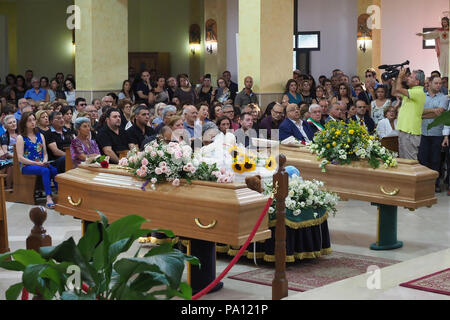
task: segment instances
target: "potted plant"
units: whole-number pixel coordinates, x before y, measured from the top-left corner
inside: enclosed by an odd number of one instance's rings
[[[439,117],[435,118],[433,122],[428,125],[428,130],[434,127],[441,125],[450,126],[450,111],[445,111],[447,112],[442,113]]]
[[[191,299],[192,295],[192,290],[189,285],[181,281],[186,260],[194,265],[199,265],[199,260],[173,248],[171,244],[164,244],[152,249],[141,258],[139,254],[140,248],[133,257],[119,257],[119,255],[128,251],[135,240],[142,236],[152,232],[162,232],[169,236],[174,236],[170,230],[147,230],[141,229],[142,224],[147,221],[143,218],[135,215],[126,216],[108,225],[108,220],[103,214],[99,213],[101,220],[89,225],[85,234],[76,245],[73,238],[68,239],[57,246],[40,248],[40,253],[32,250],[18,250],[14,252],[0,255],[0,267],[4,269],[23,272],[22,281],[10,287],[6,292],[6,299],[15,301],[24,287],[31,294],[37,295],[46,300],[56,299],[71,300],[140,300],[169,299],[176,297]],[[77,283],[77,269],[78,271],[78,286],[72,286],[72,279]]]

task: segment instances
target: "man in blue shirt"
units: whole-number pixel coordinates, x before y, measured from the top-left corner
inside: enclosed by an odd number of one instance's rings
[[[189,132],[191,138],[201,138],[202,131],[200,126],[199,132],[195,132],[195,122],[197,119],[198,115],[198,111],[196,107],[192,105],[188,105],[184,107],[183,115],[185,120],[184,124],[185,130]],[[194,134],[197,133],[197,135]]]
[[[428,130],[427,127],[437,117],[448,109],[448,97],[441,92],[442,82],[441,78],[438,76],[433,76],[430,81],[430,86],[426,95],[425,108],[423,114],[421,142],[419,148],[418,159],[421,164],[431,169],[439,172],[440,165],[441,147],[443,140],[443,125]],[[435,190],[437,192],[441,192],[439,181],[439,177],[437,178]]]
[[[35,101],[49,101],[49,96],[47,90],[40,88],[40,80],[37,78],[33,78],[31,82],[33,88],[29,90],[26,91],[24,98],[29,99],[31,99]]]
[[[19,99],[18,104],[18,108],[14,115],[18,123],[20,121],[21,117],[24,112],[24,108],[28,107],[32,107],[31,106],[26,98],[21,98],[23,99]]]

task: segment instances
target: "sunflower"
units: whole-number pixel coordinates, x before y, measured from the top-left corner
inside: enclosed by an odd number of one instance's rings
[[[229,150],[228,150],[231,155],[234,158],[232,159],[236,159],[238,155],[240,152],[238,147],[236,146],[232,146],[234,147],[229,148]]]
[[[276,169],[277,165],[276,159],[272,156],[270,156],[267,160],[266,158],[265,167],[266,169],[272,171],[274,171]]]
[[[232,168],[234,172],[239,173],[243,173],[245,171],[244,164],[244,163],[239,162],[235,162],[232,164]]]
[[[256,162],[251,158],[247,158],[246,156],[243,167],[245,172],[250,172],[255,170],[256,168]]]

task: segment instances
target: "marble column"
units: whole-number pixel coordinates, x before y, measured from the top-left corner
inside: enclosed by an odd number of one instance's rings
[[[253,90],[258,96],[262,112],[271,101],[281,100],[286,82],[292,77],[293,65],[293,15],[294,5],[292,0],[239,0],[239,10],[238,77],[240,89],[244,87],[244,77],[252,76],[254,83]]]
[[[128,78],[128,0],[75,0],[75,5],[79,7],[80,11],[80,26],[75,32],[75,39],[76,47],[75,60],[76,86],[77,97],[85,97],[89,102],[96,98],[100,98],[110,92],[117,92],[121,90],[122,82]]]

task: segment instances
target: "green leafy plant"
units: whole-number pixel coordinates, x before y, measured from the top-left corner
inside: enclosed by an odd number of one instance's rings
[[[434,127],[436,127],[442,125],[450,126],[450,111],[446,111],[438,117],[431,123],[429,124],[427,129],[429,130]]]
[[[18,250],[14,252],[0,255],[0,267],[9,270],[23,272],[21,282],[11,286],[6,292],[6,299],[11,300],[16,300],[24,287],[31,294],[38,295],[47,300],[55,299],[72,300],[145,300],[168,299],[179,297],[190,300],[192,296],[192,290],[189,285],[181,281],[186,261],[194,265],[199,265],[199,260],[173,248],[171,244],[165,244],[150,250],[143,257],[139,257],[140,248],[133,257],[125,257],[118,259],[120,254],[127,252],[135,240],[142,236],[152,232],[162,232],[171,237],[175,236],[170,230],[146,230],[140,228],[147,219],[134,215],[127,216],[108,225],[108,219],[99,211],[100,220],[89,225],[85,234],[76,245],[73,238],[68,239],[57,246],[40,248],[40,254],[32,250]],[[68,268],[75,265],[80,272],[81,282],[89,289],[75,288],[70,283],[72,273]]]

